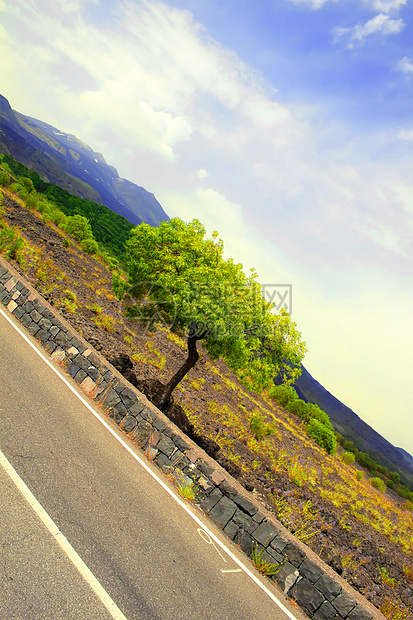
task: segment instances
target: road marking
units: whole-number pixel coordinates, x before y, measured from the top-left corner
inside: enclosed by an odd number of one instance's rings
[[[207,544],[211,544],[212,545],[223,560],[226,564],[227,561],[218,548],[207,532],[200,528],[198,528],[197,531],[200,536]]]
[[[56,525],[7,459],[0,449],[0,464],[23,496],[58,544],[105,607],[114,620],[127,620],[126,616],[124,615],[77,553],[63,534]]]
[[[207,533],[211,538],[240,568],[285,614],[291,620],[298,620],[273,593],[260,580],[218,537],[195,515],[187,504],[170,488],[126,442],[115,430],[109,423],[104,420],[101,416],[83,396],[78,392],[76,387],[70,383],[68,379],[61,374],[58,369],[14,322],[0,307],[0,313],[21,336],[46,364],[65,384],[70,390],[96,418],[112,435],[146,471],[171,497],[195,522],[199,527]]]

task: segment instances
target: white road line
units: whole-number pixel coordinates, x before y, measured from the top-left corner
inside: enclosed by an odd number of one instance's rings
[[[260,589],[266,593],[269,597],[285,614],[291,620],[297,620],[295,616],[278,599],[242,561],[235,556],[229,548],[194,514],[188,505],[165,484],[165,483],[147,464],[117,433],[100,415],[91,405],[64,376],[60,373],[58,369],[28,337],[0,307],[0,312],[4,317],[29,345],[67,386],[72,392],[84,405],[115,438],[148,473],[173,499],[176,503],[180,505],[195,522],[199,526],[203,529],[228,556],[241,568],[244,573],[256,583]]]
[[[124,615],[71,545],[18,474],[4,455],[0,449],[0,464],[4,469],[20,492],[64,552],[105,607],[114,620],[127,620],[126,616]]]

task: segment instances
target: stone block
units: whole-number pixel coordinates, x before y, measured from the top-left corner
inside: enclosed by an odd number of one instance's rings
[[[142,448],[146,447],[148,443],[153,429],[151,425],[146,420],[142,420],[137,423],[137,426],[133,429],[132,433],[134,438],[139,446]]]
[[[233,500],[237,505],[240,508],[250,516],[254,516],[257,512],[257,508],[246,498],[238,493],[233,499]]]
[[[300,577],[299,572],[296,567],[287,561],[282,564],[279,571],[275,574],[273,579],[276,581],[284,593],[286,595]]]
[[[238,508],[234,515],[232,520],[233,520],[236,525],[241,529],[248,531],[252,524],[252,518]]]
[[[314,616],[314,620],[332,620],[336,615],[336,611],[335,609],[329,601],[324,601]]]
[[[62,362],[64,359],[66,355],[64,351],[58,347],[52,354],[51,358],[58,362]]]
[[[266,547],[269,545],[279,532],[278,528],[275,527],[275,525],[268,521],[267,521],[260,524],[254,532],[253,536],[256,541],[264,547]]]
[[[169,438],[163,435],[156,445],[157,449],[164,454],[169,458],[171,457],[173,453],[176,449],[176,447],[173,441]]]
[[[275,539],[271,542],[271,547],[276,551],[280,553],[283,552],[290,540],[287,536],[282,533],[284,532],[279,532]]]
[[[34,322],[33,322],[27,327],[27,331],[32,335],[35,336],[40,329],[36,323]]]
[[[26,313],[27,314],[23,314],[20,320],[22,325],[27,328],[33,322],[31,317],[30,315]]]
[[[342,589],[341,585],[339,584],[327,574],[323,574],[315,583],[315,587],[320,590],[327,600],[332,601],[341,593]]]
[[[220,489],[222,493],[230,499],[234,499],[234,498],[238,493],[228,482],[228,481],[224,479],[224,480],[219,486]]]
[[[165,472],[169,472],[171,471],[173,467],[172,463],[168,457],[164,454],[162,452],[158,452],[158,453],[155,458],[155,461],[161,469]]]
[[[231,540],[234,540],[239,530],[238,526],[231,520],[224,528],[224,532],[228,535]]]
[[[206,499],[202,501],[200,506],[202,510],[203,510],[207,513],[209,513],[212,508],[218,503],[223,496],[219,489],[215,488],[209,495]]]
[[[317,611],[325,600],[324,596],[314,586],[310,581],[305,578],[297,580],[290,594],[296,601],[304,611],[312,617]]]
[[[18,308],[16,301],[12,300],[8,303],[7,308],[7,310],[11,313]]]
[[[134,392],[128,387],[127,387],[122,390],[120,396],[122,400],[122,401],[127,408],[131,407],[136,401],[136,396]]]
[[[96,386],[95,382],[88,376],[80,383],[81,387],[85,392],[89,393],[93,391]]]
[[[56,343],[53,342],[53,340],[49,340],[43,344],[44,348],[49,354],[51,354],[58,348],[56,344]]]
[[[335,608],[342,617],[346,617],[356,606],[356,602],[352,599],[350,595],[345,592],[341,592],[341,594],[334,599],[332,603]]]
[[[101,397],[99,397],[100,402],[102,402],[103,406],[107,408],[111,408],[118,404],[120,402],[120,398],[116,392],[113,388],[109,387],[109,389],[104,392]]]
[[[82,381],[86,378],[87,375],[86,374],[83,370],[80,369],[76,374],[74,378],[75,382],[80,385]]]
[[[38,329],[40,330],[36,333],[36,338],[42,343],[44,343],[48,341],[51,337],[51,336],[50,332],[47,331],[42,329]]]
[[[55,338],[59,332],[61,330],[56,325],[52,325],[50,329],[49,330],[52,335],[53,338]]]
[[[23,308],[22,307],[18,307],[14,310],[13,314],[17,319],[21,319],[25,314],[25,312]]]
[[[54,337],[55,342],[61,347],[65,347],[67,345],[68,341],[67,335],[63,331],[59,331]]]
[[[371,613],[367,611],[362,609],[358,604],[348,615],[346,620],[348,619],[351,620],[372,620],[373,617]]]
[[[93,381],[97,382],[98,379],[100,375],[99,376],[99,372],[97,368],[93,366],[89,366],[86,371],[88,375]]]
[[[207,476],[210,477],[214,471],[213,467],[210,464],[203,460],[200,460],[197,464],[197,466],[201,471],[203,473]]]
[[[42,319],[42,316],[35,308],[30,314],[32,318],[33,321],[37,323]]]
[[[132,416],[128,415],[122,420],[121,424],[121,428],[127,433],[131,432],[136,426],[136,419]]]
[[[156,429],[161,432],[165,430],[167,425],[165,421],[163,420],[158,416],[154,414],[153,416],[153,420],[152,422]]]
[[[302,563],[306,556],[304,552],[296,546],[296,544],[290,541],[283,551],[287,557],[287,558],[292,564],[298,568]]]
[[[237,509],[236,505],[227,496],[223,496],[214,507],[210,510],[209,515],[213,520],[219,527],[224,528],[233,516]]]
[[[246,532],[240,529],[234,539],[234,542],[239,545],[241,549],[244,553],[250,557],[252,554],[253,544],[253,540],[251,536]]]
[[[52,322],[50,320],[46,318],[42,318],[38,323],[41,328],[47,331],[49,331],[52,326]]]
[[[310,582],[314,583],[324,574],[322,569],[313,562],[306,558],[305,558],[300,566],[300,574],[307,578]]]

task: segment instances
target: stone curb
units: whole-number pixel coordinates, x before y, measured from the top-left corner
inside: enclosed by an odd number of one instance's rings
[[[199,447],[181,432],[174,424],[82,338],[4,259],[0,256],[0,301],[7,309],[42,345],[52,359],[64,366],[70,376],[87,394],[101,406],[124,432],[128,434],[158,467],[179,482],[192,480],[199,491],[197,501],[201,509],[250,557],[254,548],[263,553],[263,560],[280,565],[280,569],[272,578],[286,595],[293,598],[310,618],[317,620],[385,620],[383,615],[330,568],[312,551],[290,533],[234,479]]]

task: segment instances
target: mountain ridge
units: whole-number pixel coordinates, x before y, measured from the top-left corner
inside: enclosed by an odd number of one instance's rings
[[[49,124],[14,111],[5,97],[0,94],[0,144],[7,153],[21,163],[34,170],[45,180],[71,192],[82,198],[86,198],[107,206],[117,213],[127,218],[132,224],[137,225],[143,222],[156,226],[169,218],[153,194],[142,187],[120,177],[115,167],[107,164],[103,155],[95,151],[76,136],[63,132]]]

